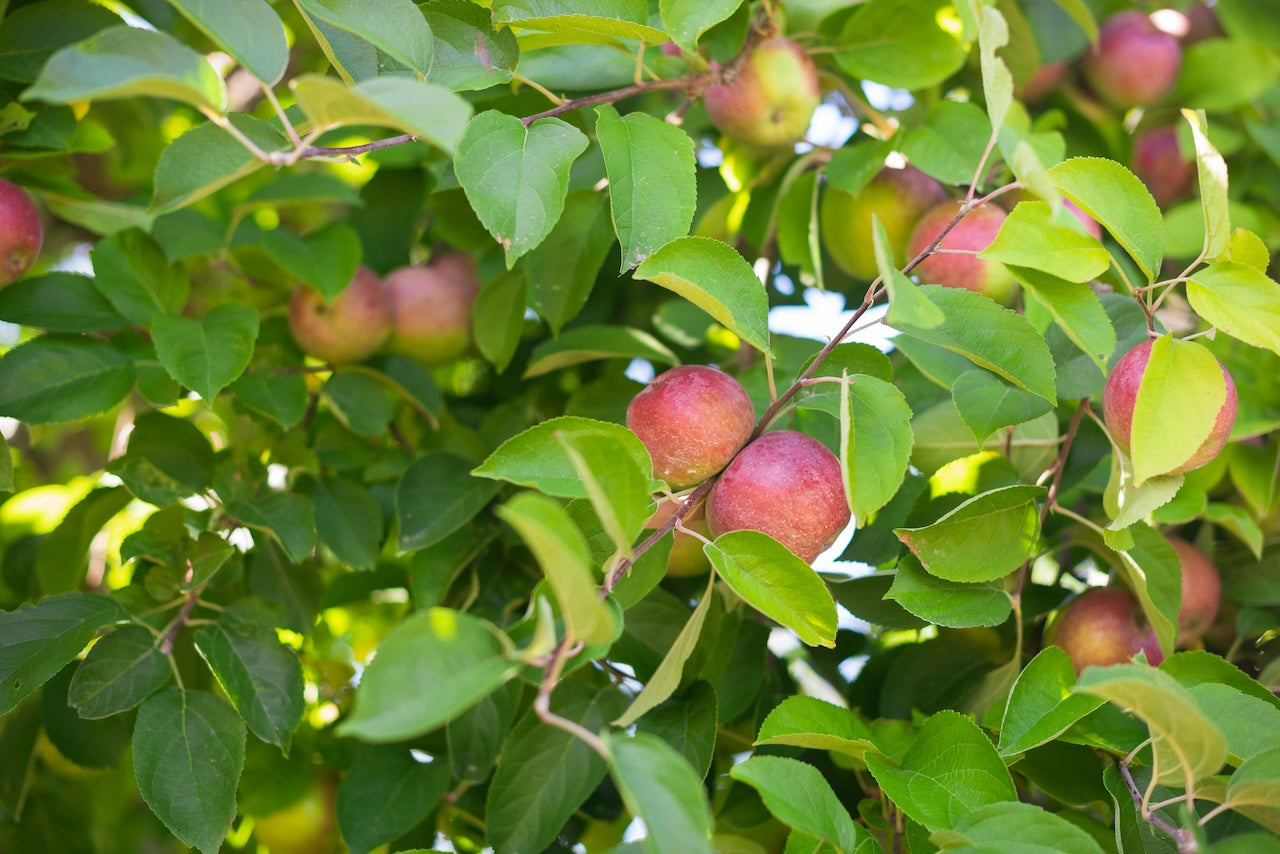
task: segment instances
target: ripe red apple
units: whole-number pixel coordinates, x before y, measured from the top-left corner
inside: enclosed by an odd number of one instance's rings
[[[756,530],[773,537],[809,564],[831,545],[848,524],[851,517],[838,458],[819,441],[797,431],[779,430],[762,435],[742,450],[718,479],[708,498],[707,517],[710,529],[716,536],[735,530]]]
[[[39,253],[43,238],[43,228],[34,203],[27,193],[8,180],[0,179],[0,287],[7,286],[21,277],[29,270]]]
[[[1159,101],[1174,87],[1181,69],[1181,47],[1176,37],[1159,29],[1146,14],[1137,10],[1127,10],[1116,13],[1105,20],[1099,29],[1098,43],[1081,61],[1082,72],[1096,94],[1114,107],[1123,108],[1151,105]]]
[[[446,363],[464,354],[471,347],[473,306],[480,287],[471,257],[462,253],[448,253],[425,265],[401,267],[389,273],[383,282],[393,309],[394,323],[387,349],[410,356],[430,366]]]
[[[1139,652],[1144,652],[1149,663],[1156,666],[1164,660],[1153,631],[1146,621],[1136,597],[1130,591],[1117,588],[1094,588],[1084,592],[1065,606],[1051,625],[1046,635],[1046,642],[1061,647],[1069,656],[1078,674],[1090,665],[1103,666],[1128,662]]]
[[[894,263],[900,268],[906,261],[905,248],[912,229],[923,213],[946,199],[946,191],[938,181],[912,166],[882,169],[856,196],[830,186],[823,193],[820,210],[820,223],[824,245],[841,268],[860,279],[871,281],[878,275],[872,240],[872,215],[879,217],[894,253]]]
[[[914,271],[922,282],[967,289],[983,294],[1003,304],[1010,299],[1016,287],[1014,277],[1002,263],[979,258],[976,254],[941,254],[932,254],[919,264]],[[945,250],[967,250],[978,253],[991,245],[1006,217],[1005,211],[993,204],[984,204],[970,211],[945,237],[938,248]],[[913,258],[928,246],[954,217],[963,203],[956,201],[946,201],[926,212],[913,230],[907,244],[906,258]]]
[[[1107,379],[1104,391],[1104,418],[1113,440],[1125,454],[1130,454],[1133,411],[1142,378],[1146,368],[1154,341],[1148,340],[1130,350],[1117,362]],[[1190,459],[1166,474],[1183,473],[1203,466],[1217,456],[1224,446],[1234,425],[1238,407],[1238,396],[1234,382],[1226,367],[1221,366],[1226,386],[1226,396],[1208,436]]]
[[[786,146],[801,140],[821,99],[818,75],[812,59],[800,45],[783,37],[774,37],[764,41],[755,47],[731,82],[710,87],[704,94],[704,105],[713,124],[726,135],[740,142],[761,147]]]
[[[1082,211],[1077,205],[1068,199],[1063,199],[1063,206],[1081,223],[1087,233],[1095,239],[1101,241],[1103,236],[1102,228],[1099,223],[1087,214]]]
[[[1131,164],[1134,172],[1146,185],[1159,206],[1166,207],[1190,194],[1197,174],[1195,161],[1184,154],[1179,144],[1177,130],[1173,125],[1165,125],[1138,132],[1133,141]]]
[[[724,468],[749,439],[755,423],[754,407],[742,386],[733,377],[709,366],[687,365],[670,369],[657,377],[635,396],[627,407],[626,424],[640,438],[653,460],[655,476],[665,481],[672,489],[681,490],[700,483]]]
[[[711,565],[703,550],[703,541],[689,533],[676,529],[674,533],[674,542],[669,555],[666,574],[672,577],[689,577],[703,574],[709,570]],[[655,529],[666,523],[678,509],[678,501],[664,498],[659,500],[656,510],[646,524],[648,528]],[[705,502],[681,520],[684,527],[711,539],[710,531],[705,516]]]
[[[359,362],[374,354],[385,344],[391,333],[393,319],[391,302],[378,277],[371,269],[361,266],[350,283],[329,305],[320,293],[305,285],[296,286],[292,296],[289,317],[290,329],[297,344],[306,354],[329,363]]]
[[[1182,598],[1179,614],[1179,644],[1186,645],[1198,641],[1215,620],[1221,603],[1221,578],[1217,568],[1206,554],[1191,543],[1176,537],[1167,537],[1177,553],[1181,564]]]

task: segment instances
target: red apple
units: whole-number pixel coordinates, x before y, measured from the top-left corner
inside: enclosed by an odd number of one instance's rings
[[[1182,586],[1182,598],[1179,613],[1179,644],[1184,645],[1197,642],[1215,620],[1221,603],[1221,578],[1217,568],[1206,554],[1191,543],[1176,537],[1167,537],[1180,559]]]
[[[1157,665],[1164,660],[1153,630],[1146,621],[1136,597],[1129,591],[1116,588],[1094,588],[1084,592],[1065,606],[1051,625],[1046,635],[1046,643],[1059,646],[1068,654],[1078,674],[1089,666],[1105,666],[1128,662],[1139,652],[1143,652],[1150,664]]]
[[[1195,160],[1184,155],[1178,140],[1177,129],[1172,125],[1165,125],[1146,130],[1136,135],[1133,144],[1131,164],[1134,172],[1146,185],[1159,206],[1166,207],[1188,195],[1191,191],[1197,174]]]
[[[905,251],[908,238],[916,222],[923,213],[946,199],[946,191],[938,181],[912,166],[900,169],[886,168],[880,171],[856,196],[829,186],[823,194],[820,210],[820,222],[824,245],[841,268],[860,279],[871,281],[878,275],[872,240],[872,215],[879,217],[894,253],[894,262],[899,268],[906,262]]]
[[[8,180],[0,179],[0,287],[7,286],[21,277],[29,270],[39,253],[43,238],[43,228],[34,203],[27,193]]]
[[[1126,454],[1130,454],[1131,446],[1132,418],[1138,392],[1154,341],[1148,340],[1130,350],[1117,362],[1107,379],[1104,391],[1104,418],[1113,439],[1118,447]],[[1183,473],[1203,466],[1217,456],[1224,446],[1234,425],[1238,407],[1238,396],[1234,382],[1226,367],[1221,366],[1226,386],[1226,396],[1208,436],[1189,460],[1166,474]]]
[[[653,460],[655,476],[665,481],[672,489],[681,490],[700,483],[723,469],[750,438],[755,422],[754,408],[744,389],[733,377],[709,366],[687,365],[670,369],[657,377],[631,400],[627,410],[626,425],[640,438]]]
[[[742,450],[718,479],[708,498],[707,517],[710,529],[716,536],[735,530],[756,530],[773,537],[809,564],[831,545],[848,524],[851,517],[838,458],[819,441],[797,431],[779,430],[762,435]]]
[[[359,362],[374,354],[385,344],[392,331],[393,316],[391,303],[377,275],[367,267],[360,267],[349,285],[329,305],[320,293],[305,285],[296,286],[292,296],[289,315],[290,329],[297,344],[308,355],[329,363]]]
[[[818,75],[812,59],[800,45],[783,37],[775,37],[764,41],[755,47],[732,81],[710,87],[704,94],[704,105],[713,124],[726,135],[745,144],[763,147],[791,145],[804,137],[813,113],[821,99]]]
[[[471,257],[462,253],[448,253],[432,261],[429,265],[401,267],[389,273],[383,282],[393,309],[394,323],[387,349],[410,356],[430,366],[446,363],[464,354],[471,347],[473,306],[480,287]]]
[[[1103,234],[1102,229],[1099,223],[1087,214],[1085,214],[1074,202],[1064,198],[1063,203],[1064,207],[1079,221],[1089,235],[1100,241],[1102,240]]]
[[[1181,67],[1181,47],[1176,37],[1159,29],[1146,14],[1137,10],[1125,10],[1117,13],[1106,19],[1099,29],[1099,39],[1094,49],[1083,57],[1081,66],[1085,77],[1097,95],[1114,107],[1123,108],[1152,105],[1164,98],[1176,83]]]
[[[1003,264],[979,258],[976,254],[958,254],[935,253],[920,263],[914,270],[922,282],[967,289],[983,294],[1003,304],[1010,299],[1016,287],[1014,277]],[[945,250],[967,250],[977,254],[991,245],[1006,217],[1005,211],[993,204],[984,204],[970,211],[944,238],[938,248]],[[905,257],[913,258],[926,248],[955,216],[963,203],[956,201],[947,201],[928,210],[917,224],[908,241]]]

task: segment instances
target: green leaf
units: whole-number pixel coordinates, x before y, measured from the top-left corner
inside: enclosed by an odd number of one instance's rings
[[[1134,405],[1130,441],[1135,485],[1139,486],[1150,477],[1165,474],[1189,461],[1209,436],[1227,394],[1222,366],[1208,349],[1197,342],[1177,340],[1166,334],[1153,342]]]
[[[1055,218],[1049,205],[1041,201],[1019,202],[1003,223],[993,243],[980,253],[979,257],[1040,271],[1069,282],[1083,283],[1095,279],[1110,267],[1111,259],[1105,248],[1091,236],[1066,223],[1065,219],[1074,219],[1071,213],[1060,208],[1061,214]]]
[[[169,144],[161,153],[155,172],[153,193],[148,211],[158,215],[174,211],[196,202],[267,165],[225,130],[209,121],[188,131]],[[284,150],[288,145],[284,136],[268,123],[244,114],[234,114],[228,118],[232,125],[263,151],[272,152]]]
[[[975,369],[967,371],[956,378],[952,388],[956,409],[979,443],[984,444],[988,438],[999,429],[1028,422],[1052,410],[1052,405],[1044,398],[1007,384],[989,372]]]
[[[566,498],[590,498],[571,460],[562,448],[560,437],[570,438],[579,433],[600,434],[616,440],[635,462],[646,477],[651,477],[652,464],[647,451],[639,439],[622,425],[573,416],[565,416],[549,420],[526,430],[503,443],[479,466],[471,472],[477,477],[508,481],[517,485],[533,488],[550,495]]]
[[[93,277],[64,272],[55,272],[42,275],[26,277],[0,290],[0,320],[15,324],[59,332],[91,332],[115,329],[125,325],[127,321],[121,317],[95,286]]]
[[[733,766],[730,772],[731,778],[745,783],[758,791],[766,808],[783,824],[831,843],[840,851],[851,852],[866,839],[870,838],[868,832],[856,825],[822,773],[813,766],[795,759],[778,756],[756,755]]]
[[[315,546],[316,536],[313,505],[307,497],[291,493],[278,492],[257,498],[227,502],[226,511],[244,525],[264,531],[275,537],[291,561],[298,562],[308,556]]]
[[[250,362],[258,332],[258,312],[248,306],[236,304],[222,304],[214,307],[197,321],[190,318],[168,315],[156,316],[152,326],[152,333],[159,359],[171,376],[200,395],[205,401],[212,401],[220,391],[241,375]]]
[[[276,85],[284,74],[289,57],[289,51],[282,22],[272,8],[263,0],[167,0],[204,34],[234,58],[260,81],[270,86]]]
[[[339,727],[339,734],[373,742],[390,742],[414,738],[447,723],[517,674],[519,665],[505,656],[510,642],[491,623],[465,613],[442,608],[433,608],[411,614],[385,636],[357,689],[355,710]],[[429,691],[405,691],[407,685],[431,686]]]
[[[1117,454],[1112,457],[1112,476],[1103,499],[1108,512],[1112,512],[1111,498],[1113,487],[1115,494],[1114,519],[1106,526],[1106,531],[1120,531],[1147,517],[1150,513],[1172,501],[1182,488],[1185,478],[1182,474],[1159,476],[1148,479],[1140,487],[1136,487]]]
[[[448,761],[454,777],[462,781],[481,783],[488,779],[502,747],[502,743],[511,729],[524,686],[517,682],[509,682],[479,702],[468,711],[447,725]]]
[[[919,559],[924,569],[938,578],[959,582],[982,582],[997,579],[1015,570],[1039,551],[1040,517],[1036,503],[1045,493],[1043,486],[1015,485],[991,490],[972,497],[928,526],[895,529],[897,536]]]
[[[317,479],[309,495],[314,505],[317,530],[320,540],[343,562],[357,569],[367,570],[375,568],[380,551],[383,535],[383,516],[381,507],[364,486],[348,479],[330,476]]]
[[[499,485],[472,476],[468,462],[446,451],[435,451],[418,460],[404,473],[396,491],[396,507],[400,530],[399,549],[401,554],[419,550],[438,542],[467,523],[487,505],[498,492]]]
[[[502,274],[484,285],[477,297],[473,310],[473,322],[476,345],[481,354],[492,363],[499,373],[504,372],[514,356],[524,327],[527,296],[525,271],[518,270]]]
[[[872,213],[873,248],[878,272],[889,293],[889,306],[885,321],[889,325],[908,325],[924,329],[934,329],[946,321],[943,312],[921,292],[919,288],[898,269],[887,233],[877,215]]]
[[[10,416],[31,424],[41,424],[74,421],[104,412],[119,403],[133,387],[135,376],[134,364],[128,357],[103,341],[77,336],[45,335],[20,344],[0,357],[0,415]]]
[[[263,232],[262,245],[267,254],[289,273],[322,294],[329,304],[351,284],[362,259],[362,251],[359,237],[351,227],[342,223],[335,223],[303,237],[283,228]]]
[[[517,64],[519,51],[515,35],[509,28],[495,30],[491,16],[487,10],[470,3],[457,0],[439,0],[420,7],[431,29],[434,39],[434,59],[427,81],[457,91],[480,90],[510,81]]]
[[[1004,125],[1013,101],[1014,80],[1007,65],[998,52],[1010,43],[1010,29],[1004,15],[997,9],[984,3],[967,0],[969,9],[977,23],[982,89],[988,115],[994,128],[1000,128]]]
[[[1025,267],[1008,265],[1011,272],[1038,303],[1044,306],[1069,339],[1104,373],[1117,344],[1116,330],[1099,296],[1089,284],[1066,281],[1055,276]]]
[[[304,711],[303,676],[297,653],[280,642],[272,626],[264,625],[228,609],[217,622],[199,627],[194,635],[195,646],[210,668],[231,701],[255,735],[265,742],[279,746],[287,755],[293,732],[300,722]]]
[[[650,733],[657,736],[681,753],[697,773],[705,777],[710,768],[714,753],[717,730],[718,712],[716,692],[706,680],[699,680],[678,696],[649,712],[637,722],[637,731]]]
[[[1232,775],[1227,786],[1227,802],[1233,805],[1255,805],[1273,808],[1280,800],[1280,746],[1249,757]]]
[[[472,113],[471,104],[445,87],[401,77],[382,77],[363,81],[350,88],[331,78],[317,75],[303,75],[289,82],[299,104],[318,130],[357,125],[371,125],[399,130],[431,144],[451,155],[458,146]]]
[[[857,715],[849,710],[813,697],[797,695],[785,699],[772,710],[761,725],[755,745],[777,744],[838,752],[861,761],[867,752],[879,752],[870,729]]]
[[[566,637],[589,644],[607,643],[613,640],[618,630],[613,612],[600,597],[598,585],[590,563],[590,556],[585,539],[559,503],[549,497],[526,491],[518,495],[498,509],[498,515],[515,529],[530,548],[551,585],[564,620]]]
[[[937,578],[925,572],[916,559],[907,555],[898,563],[893,584],[886,596],[902,605],[908,612],[937,625],[958,628],[1001,625],[1008,619],[1012,605],[1001,579],[979,584],[963,584]]]
[[[1119,552],[1118,570],[1138,598],[1147,619],[1156,635],[1161,650],[1167,655],[1172,652],[1176,638],[1181,594],[1181,566],[1178,556],[1163,534],[1145,523],[1137,523],[1126,529],[1133,544],[1126,550]]]
[[[0,612],[0,715],[8,714],[23,699],[31,694],[77,656],[102,627],[128,620],[128,612],[113,600],[103,596],[81,593],[68,593],[47,597],[34,605],[26,605],[10,612]]]
[[[968,814],[986,805],[1015,800],[1017,795],[1008,771],[987,736],[972,720],[953,711],[945,710],[932,716],[920,729],[915,740],[903,756],[899,768],[873,755],[866,756],[869,770],[886,795],[908,816],[932,831],[954,827]]]
[[[1236,765],[1263,752],[1280,746],[1280,709],[1268,701],[1246,694],[1234,687],[1216,682],[1202,682],[1188,687],[1202,711],[1222,732],[1227,741],[1229,761]]]
[[[349,371],[339,371],[332,374],[321,389],[321,394],[334,416],[351,432],[363,438],[374,439],[383,435],[396,411],[387,391],[374,375]]]
[[[599,434],[571,433],[558,439],[581,477],[597,517],[619,551],[628,558],[633,556],[631,544],[644,528],[651,511],[649,479],[627,455],[624,448],[614,439]]]
[[[680,128],[644,113],[631,113],[622,118],[610,104],[596,107],[596,132],[604,156],[613,221],[622,249],[622,271],[635,267],[664,245],[687,234],[696,208],[697,194],[693,138]]]
[[[1209,140],[1207,121],[1203,111],[1194,111],[1183,109],[1182,114],[1190,126],[1195,147],[1199,188],[1205,227],[1205,241],[1203,256],[1207,258],[1217,257],[1226,249],[1231,236],[1229,202],[1227,194],[1227,166],[1224,159]]]
[[[93,646],[77,668],[69,688],[68,699],[81,717],[88,719],[105,718],[135,707],[165,684],[173,674],[168,661],[159,650],[155,636],[142,627],[137,625],[122,627],[105,636]]]
[[[576,190],[567,195],[563,214],[544,241],[527,255],[523,266],[529,282],[529,305],[551,328],[553,335],[559,335],[564,325],[575,318],[584,307],[592,291],[603,263],[615,242],[614,233],[602,194],[589,190]],[[520,308],[523,323],[523,303]]]
[[[695,651],[714,593],[714,574],[708,577],[707,587],[689,619],[642,690],[622,716],[612,723],[617,727],[627,728],[672,696],[678,688],[682,678],[685,665]]]
[[[1065,651],[1051,645],[1046,647],[1028,663],[1014,684],[1000,726],[999,751],[1002,756],[1010,757],[1052,741],[1076,722],[1099,707],[1103,700],[1087,695],[1070,693],[1076,681],[1075,669]]]
[[[834,46],[836,63],[849,75],[874,81],[890,87],[916,90],[941,83],[961,68],[966,57],[965,47],[960,38],[959,28],[943,28],[944,0],[871,0],[847,18]]]
[[[458,144],[455,171],[469,201],[484,226],[503,246],[508,267],[547,237],[563,211],[571,164],[588,148],[588,139],[576,128],[558,119],[543,119],[526,128],[517,117],[491,110],[474,117],[468,124]]]
[[[1280,353],[1280,285],[1260,271],[1248,265],[1227,261],[1220,261],[1195,271],[1186,286],[1188,299],[1193,309],[1210,324],[1246,343]]]
[[[822,580],[812,568],[782,545],[765,534],[750,529],[725,533],[703,549],[719,574],[740,597],[755,609],[796,633],[801,641],[812,646],[834,647],[837,618],[834,601]]]
[[[1244,107],[1267,91],[1280,77],[1280,64],[1273,50],[1256,43],[1251,32],[1247,38],[1208,39],[1189,46],[1184,52],[1177,85],[1171,97],[1174,103],[1183,104],[1190,108],[1221,112]]]
[[[768,298],[762,285],[745,259],[726,243],[708,238],[690,236],[673,240],[651,255],[634,271],[634,278],[652,281],[680,295],[708,313],[714,319],[762,352],[769,353]]]
[[[112,235],[98,242],[90,253],[95,272],[95,285],[119,313],[135,324],[147,326],[155,314],[178,314],[188,299],[190,287],[187,277],[181,268],[171,265],[155,240],[139,229],[130,229]]]
[[[35,83],[22,94],[23,100],[41,100],[56,103],[66,103],[94,99],[112,99],[150,96],[175,99],[197,108],[221,112],[226,108],[226,90],[221,78],[205,58],[166,33],[121,25],[100,31],[82,42],[59,50],[48,61]]]
[[[1034,804],[1010,801],[983,806],[963,818],[948,830],[934,835],[936,842],[946,840],[946,849],[991,852],[1018,852],[1022,854],[1103,854],[1103,849],[1088,832],[1060,815]],[[969,845],[956,845],[961,838]]]
[[[141,706],[134,728],[132,746],[135,774],[142,797],[164,824],[181,841],[207,854],[217,852],[230,828],[236,812],[235,793],[245,759],[245,727],[234,710],[223,699],[204,691],[187,691],[174,687],[151,697]]]
[[[962,355],[978,366],[993,371],[1018,387],[1056,403],[1055,370],[1052,358],[1044,339],[1024,317],[1002,307],[983,295],[966,290],[926,284],[919,290],[945,314],[946,320],[938,327],[926,328],[900,322],[896,328],[907,335]]]
[[[438,756],[430,763],[419,761],[410,749],[402,745],[375,745],[362,752],[339,784],[336,799],[336,815],[343,838],[355,852],[369,852],[408,833],[432,813],[449,787],[450,779],[448,764]]]
[[[742,0],[714,0],[710,2],[703,0],[660,0],[659,7],[664,29],[670,34],[672,40],[685,49],[692,50],[703,33],[730,17],[742,4]]]
[[[525,29],[562,33],[578,33],[641,40],[653,45],[659,45],[668,40],[667,33],[648,25],[649,15],[648,7],[644,0],[494,0],[493,9],[495,22]]]
[[[425,77],[431,69],[433,57],[433,34],[422,13],[412,0],[295,0],[303,11],[310,16],[367,41],[398,62]]]
[[[8,496],[14,492],[13,469],[13,460],[7,440],[0,433],[0,496]]]
[[[991,127],[988,117],[981,108],[972,103],[943,100],[930,108],[924,123],[911,128],[902,136],[902,153],[911,163],[944,183],[955,184],[966,184],[972,180],[991,136]]]
[[[77,43],[99,31],[120,23],[120,18],[105,8],[93,5],[87,5],[77,0],[52,0],[52,2],[37,2],[8,11],[0,28],[0,77],[17,82],[28,83],[35,80],[51,55],[60,48]]]
[[[847,378],[841,388],[841,460],[845,473],[846,496],[859,526],[865,525],[867,519],[889,501],[897,492],[907,472],[913,439],[910,424],[912,413],[902,392],[890,382],[863,374],[858,374]]]
[[[487,840],[499,854],[518,854],[544,850],[605,776],[607,769],[604,759],[580,739],[563,730],[544,724],[531,709],[517,724],[505,742],[488,791],[485,811]],[[613,686],[599,688],[582,681],[568,680],[558,685],[550,700],[550,711],[584,727],[587,731],[598,732],[623,710],[627,698]]]
[[[126,506],[132,499],[128,491],[119,487],[100,487],[92,491],[69,511],[50,535],[40,543],[36,563],[40,586],[47,595],[72,591],[83,585],[88,564],[88,553],[93,541],[106,523]]]
[[[573,365],[596,360],[639,358],[665,365],[676,365],[680,360],[671,350],[651,335],[643,331],[626,327],[603,325],[583,325],[567,330],[558,337],[544,341],[533,349],[524,378],[539,376]]]
[[[605,743],[612,759],[610,772],[624,803],[632,814],[645,822],[648,832],[643,848],[653,854],[710,854],[714,820],[701,779],[682,756],[656,736],[641,731],[630,737],[605,737]]]
[[[1164,249],[1164,228],[1160,210],[1142,182],[1130,171],[1115,161],[1097,157],[1075,157],[1056,165],[1049,170],[1049,176],[1057,188],[1086,214],[1102,225],[1129,254],[1149,280],[1153,282],[1160,267]]]
[[[300,423],[306,413],[308,395],[305,378],[300,374],[284,374],[268,370],[245,373],[228,388],[243,405],[272,420],[283,430],[288,430]]]

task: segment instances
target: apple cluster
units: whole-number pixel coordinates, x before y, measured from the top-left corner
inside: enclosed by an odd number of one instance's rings
[[[450,252],[433,259],[429,264],[400,267],[380,279],[375,272],[361,265],[349,285],[331,302],[310,286],[298,285],[292,295],[289,314],[290,328],[297,345],[308,355],[330,364],[359,362],[383,350],[408,355],[429,366],[441,365],[466,353],[472,342],[472,310],[480,286],[471,257],[462,253]]]
[[[0,179],[0,289],[23,277],[31,267],[39,253],[43,240],[43,227],[34,203],[27,193],[8,180]]]
[[[626,413],[627,426],[641,439],[654,463],[654,474],[676,491],[685,490],[716,477],[703,508],[695,508],[684,520],[684,527],[715,536],[738,530],[753,530],[768,534],[809,564],[834,541],[851,519],[838,458],[820,441],[794,430],[775,430],[754,438],[755,414],[751,400],[736,379],[710,366],[689,365],[676,367],[658,376],[633,398]],[[679,532],[667,570],[673,574],[690,575],[707,568],[696,538]],[[668,521],[678,508],[672,499],[663,499],[649,524],[656,526]]]

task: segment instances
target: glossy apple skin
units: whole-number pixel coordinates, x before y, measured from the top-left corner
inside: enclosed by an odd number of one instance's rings
[[[913,270],[922,282],[966,289],[983,294],[1000,303],[1007,303],[1016,289],[1016,281],[1004,265],[972,255],[933,254]],[[1006,217],[1005,211],[993,204],[985,204],[969,212],[945,237],[938,249],[982,251],[991,245]],[[957,201],[948,201],[932,208],[924,214],[912,232],[907,244],[906,257],[913,258],[926,248],[952,219],[962,204]]]
[[[731,83],[712,86],[704,93],[704,105],[713,124],[727,136],[745,144],[762,147],[776,147],[794,144],[803,138],[821,96],[817,70],[807,52],[799,44],[783,37],[773,37],[756,46]]]
[[[1177,553],[1181,564],[1182,598],[1179,614],[1179,632],[1178,639],[1180,645],[1192,644],[1199,640],[1216,619],[1221,602],[1221,578],[1217,568],[1206,554],[1188,541],[1175,537],[1167,537]]]
[[[1130,591],[1116,588],[1094,588],[1084,592],[1065,606],[1050,627],[1046,637],[1046,643],[1058,646],[1068,654],[1078,674],[1089,666],[1105,666],[1128,662],[1140,651],[1145,653],[1148,662],[1154,666],[1164,661],[1154,631],[1146,621],[1136,598]]]
[[[1141,381],[1150,357],[1153,340],[1148,340],[1129,351],[1117,362],[1107,379],[1104,391],[1104,419],[1115,443],[1126,455],[1130,454],[1133,411]],[[1226,395],[1209,435],[1190,459],[1166,474],[1179,474],[1199,468],[1214,459],[1225,445],[1234,425],[1238,409],[1238,394],[1233,380],[1226,367],[1221,366],[1226,386]]]
[[[414,358],[429,366],[444,364],[466,353],[471,348],[473,308],[480,286],[471,257],[461,253],[449,253],[425,265],[401,267],[388,273],[383,282],[393,310],[394,321],[388,349]]]
[[[349,286],[330,304],[326,304],[322,295],[308,286],[300,285],[293,291],[289,315],[290,328],[297,345],[308,355],[328,363],[337,364],[361,361],[371,356],[385,344],[391,334],[393,318],[391,302],[377,275],[365,267],[360,267]]]
[[[779,430],[762,435],[744,448],[718,479],[708,498],[707,517],[710,529],[716,536],[735,530],[756,530],[772,536],[808,564],[830,546],[849,523],[851,516],[843,484],[839,459],[819,441],[797,431]]]
[[[918,219],[928,210],[946,200],[946,191],[938,181],[912,166],[900,169],[886,168],[877,174],[856,196],[830,186],[823,195],[820,210],[820,224],[824,245],[838,265],[848,273],[869,282],[878,275],[872,240],[872,216],[879,217],[894,253],[894,262],[900,269],[906,262],[905,252],[908,238]]]
[[[1081,59],[1081,68],[1086,79],[1097,95],[1112,106],[1123,109],[1156,104],[1174,87],[1181,69],[1181,47],[1177,38],[1158,29],[1147,15],[1138,10],[1127,10],[1116,13],[1105,20],[1099,29],[1098,45]]]
[[[676,529],[672,548],[669,554],[666,574],[671,577],[690,577],[705,574],[712,566],[703,549],[704,542],[692,534]],[[678,505],[677,501],[664,498],[659,500],[656,510],[646,524],[646,528],[655,529],[666,523],[676,512]],[[705,516],[705,502],[686,516],[682,521],[684,527],[711,539],[710,531]]]
[[[662,479],[674,490],[682,490],[700,483],[723,469],[749,439],[755,423],[755,412],[749,397],[736,379],[715,368],[699,365],[686,365],[670,369],[657,377],[632,399],[627,409],[626,424],[640,439],[653,459],[655,477]]]
[[[1166,207],[1186,197],[1191,193],[1196,176],[1196,165],[1194,160],[1184,155],[1179,144],[1176,128],[1170,124],[1146,130],[1136,135],[1133,144],[1131,164],[1134,172],[1145,184],[1160,207]]]
[[[7,286],[21,277],[29,270],[39,253],[43,239],[43,227],[34,203],[27,193],[9,181],[0,178],[0,287]]]

